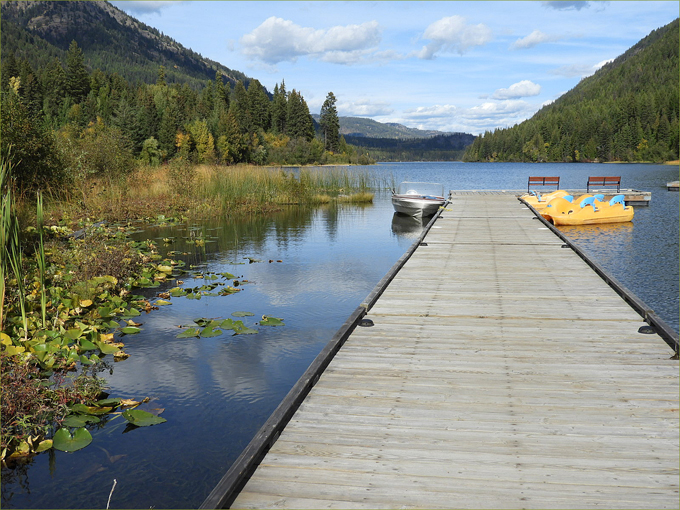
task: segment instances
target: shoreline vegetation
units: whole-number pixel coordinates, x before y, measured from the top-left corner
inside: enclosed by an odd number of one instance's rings
[[[347,166],[303,167],[277,167],[197,165],[180,159],[159,166],[142,166],[120,179],[90,178],[70,192],[22,194],[12,186],[11,163],[4,159],[1,166],[2,210],[1,246],[0,331],[2,375],[2,442],[0,450],[3,467],[29,461],[33,455],[53,448],[71,452],[86,446],[93,440],[88,430],[106,419],[122,416],[134,425],[159,423],[137,408],[144,399],[110,398],[98,373],[127,358],[121,338],[139,331],[135,317],[158,308],[155,300],[133,294],[136,288],[151,287],[170,278],[173,270],[182,266],[182,261],[161,258],[153,241],[133,242],[129,236],[138,221],[156,222],[160,218],[177,222],[218,217],[232,218],[276,212],[286,207],[315,206],[333,203],[371,203],[374,189],[392,185],[378,181],[366,170]]]

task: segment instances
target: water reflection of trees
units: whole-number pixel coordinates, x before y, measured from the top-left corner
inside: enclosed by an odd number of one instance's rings
[[[237,219],[213,219],[200,222],[174,225],[157,225],[148,227],[132,236],[136,240],[152,239],[157,242],[158,250],[161,256],[182,260],[189,266],[200,266],[212,260],[234,257],[233,262],[244,262],[237,257],[246,256],[250,253],[261,253],[268,243],[273,240],[278,248],[284,250],[306,238],[314,223],[320,221],[330,241],[336,240],[340,223],[344,212],[350,214],[356,210],[371,206],[371,204],[343,204],[331,203],[317,207],[299,206],[288,206],[275,213],[259,214]],[[165,243],[162,239],[170,239],[171,243]],[[199,244],[194,243],[198,238]]]

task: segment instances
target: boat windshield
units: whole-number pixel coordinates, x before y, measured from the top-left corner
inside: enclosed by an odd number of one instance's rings
[[[396,194],[403,195],[425,195],[443,197],[443,185],[438,183],[418,182],[401,182],[397,189]]]

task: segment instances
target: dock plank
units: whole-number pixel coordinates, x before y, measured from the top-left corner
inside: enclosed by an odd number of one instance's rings
[[[679,444],[678,362],[660,336],[639,334],[642,318],[569,248],[511,195],[500,193],[458,193],[425,238],[366,316],[375,325],[356,329],[341,348],[231,506],[241,508],[678,508]]]

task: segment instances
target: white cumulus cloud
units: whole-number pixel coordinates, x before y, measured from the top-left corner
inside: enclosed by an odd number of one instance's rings
[[[354,102],[338,104],[338,111],[341,115],[356,116],[382,116],[391,114],[394,111],[390,104],[386,102],[366,100],[358,100]]]
[[[495,99],[514,99],[522,97],[526,97],[535,96],[539,94],[541,90],[541,86],[528,80],[523,80],[510,86],[511,87],[505,88],[497,89],[492,97]]]
[[[531,48],[545,42],[549,42],[553,41],[558,40],[558,36],[551,36],[546,34],[539,30],[534,30],[532,33],[525,37],[517,40],[510,46],[510,49],[526,49]]]
[[[436,105],[425,107],[418,107],[414,109],[409,109],[404,111],[404,116],[409,119],[419,119],[443,117],[449,117],[453,116],[457,113],[458,109],[456,106],[447,104],[445,105]]]
[[[286,61],[294,61],[301,56],[308,56],[329,62],[345,64],[351,64],[361,60],[371,48],[376,47],[380,41],[380,30],[376,20],[357,25],[337,26],[326,29],[316,29],[309,27],[302,27],[291,21],[272,16],[251,32],[241,37],[240,42],[243,53],[249,58],[271,64]]]
[[[432,59],[439,52],[457,52],[461,55],[471,47],[484,45],[492,39],[492,30],[483,24],[468,25],[463,17],[456,15],[443,18],[429,25],[422,36],[423,39],[429,39],[431,42],[422,48],[417,56],[422,59]]]
[[[507,127],[518,123],[532,116],[540,107],[521,100],[508,100],[499,102],[486,102],[461,112],[461,122],[467,126],[470,132],[480,132],[497,127]]]

